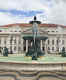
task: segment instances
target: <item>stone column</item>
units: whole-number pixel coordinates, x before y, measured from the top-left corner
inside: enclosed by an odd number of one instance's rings
[[[43,47],[42,43],[42,39],[41,42],[41,51],[42,49],[42,45]]]
[[[45,54],[47,55],[48,54],[47,51],[47,39],[45,42],[45,46],[44,44],[45,48]]]
[[[22,38],[22,51],[23,53],[24,46],[23,42],[24,42]]]
[[[28,40],[26,40],[26,53],[28,50]]]
[[[17,36],[15,37],[16,43],[15,42],[16,48],[16,53],[20,54],[18,53],[20,53],[19,50],[19,37]],[[14,47],[13,46],[13,48],[14,48]]]

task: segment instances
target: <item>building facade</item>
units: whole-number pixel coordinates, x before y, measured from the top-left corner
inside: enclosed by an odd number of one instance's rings
[[[31,33],[31,31],[27,32],[27,29],[31,28],[33,26],[30,24],[10,24],[8,25],[0,26],[0,47],[2,47],[2,48],[6,46],[8,48],[9,52],[12,50],[14,54],[15,53],[23,53],[28,51],[29,47],[29,46],[31,42],[30,40],[26,40],[26,42],[23,38],[24,34],[23,36],[23,32],[25,32],[25,34],[30,35]],[[40,24],[38,27],[43,31],[48,33],[41,34],[44,35],[48,34],[48,39],[45,41],[41,40],[41,44],[40,44],[42,51],[45,51],[45,53],[49,53],[47,54],[52,53],[54,54],[55,53],[61,52],[63,47],[64,47],[66,51],[66,26],[59,25],[53,24]]]

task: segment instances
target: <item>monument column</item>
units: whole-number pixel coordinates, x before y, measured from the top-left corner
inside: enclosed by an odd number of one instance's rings
[[[28,50],[28,40],[26,40],[26,53]]]
[[[41,42],[41,51],[43,46],[42,45],[42,39]]]

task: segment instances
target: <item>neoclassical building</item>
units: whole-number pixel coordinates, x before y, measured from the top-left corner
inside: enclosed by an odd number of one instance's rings
[[[2,48],[6,46],[8,48],[9,52],[12,50],[14,54],[15,53],[23,53],[28,51],[29,47],[29,46],[31,42],[30,40],[24,40],[23,38],[24,34],[29,35],[33,33],[29,30],[28,29],[32,27],[32,24],[24,24],[26,23],[22,24],[24,23],[20,24],[22,23],[18,23],[16,24],[10,24],[2,26],[0,26],[0,47],[2,47]],[[49,54],[50,53],[54,53],[52,54],[56,53],[61,52],[63,47],[64,47],[66,51],[66,26],[54,24],[39,24],[38,27],[43,31],[42,35],[48,36],[48,39],[45,41],[41,40],[41,44],[40,44],[42,51],[44,51]]]

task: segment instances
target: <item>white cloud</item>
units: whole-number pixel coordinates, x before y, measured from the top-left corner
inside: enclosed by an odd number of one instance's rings
[[[9,24],[7,23],[12,22],[12,18],[8,15],[10,14],[7,14],[0,12],[0,25]]]
[[[12,9],[23,10],[36,10],[43,9],[47,9],[47,7],[45,7],[41,2],[40,4],[40,0],[0,0],[1,4],[0,2],[0,8],[3,9],[10,9],[8,10]]]
[[[29,23],[30,20],[32,20],[32,17],[31,17],[19,18],[22,16],[18,15],[20,16],[12,16],[12,14],[0,12],[0,25],[3,25],[16,23]]]
[[[66,2],[63,0],[53,0],[53,5],[54,5],[50,10],[50,14],[48,16],[48,22],[58,24],[65,24],[66,26]]]
[[[26,11],[31,10],[42,10],[46,12],[48,12],[48,8],[42,4],[40,0],[7,0],[3,1],[5,0],[0,0],[1,4],[0,2],[0,9],[11,10],[15,10],[13,9],[18,10],[26,10],[24,11],[28,10]],[[0,18],[1,16],[0,21],[0,25],[2,25],[10,23],[14,23],[17,22],[15,23],[22,22],[27,22],[33,18],[31,17],[22,17],[23,16],[19,15],[15,16],[11,14],[6,12],[7,13],[1,12],[0,13]],[[21,17],[23,18],[21,20]],[[6,21],[6,19],[7,19],[7,20]]]
[[[38,18],[38,20],[42,20],[41,21],[49,23],[62,24],[66,25],[66,0],[0,0],[0,9],[12,10],[16,9],[14,10],[26,10],[24,11],[28,10],[26,11],[31,10],[41,10],[45,13],[39,14],[37,14]],[[16,23],[21,22],[19,23],[23,22],[27,22],[31,20],[33,18],[31,17],[24,17],[21,15],[19,15],[15,16],[11,14],[6,12],[7,13],[1,12],[0,13],[0,25],[2,25],[12,23]]]

